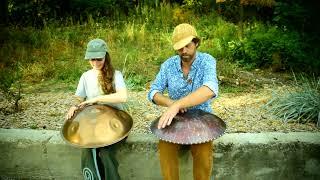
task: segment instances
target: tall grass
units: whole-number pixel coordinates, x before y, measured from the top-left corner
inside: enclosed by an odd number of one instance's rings
[[[210,53],[217,58],[219,76],[220,75],[233,77],[236,73],[235,70],[238,65],[231,65],[228,60],[227,47],[228,42],[238,38],[238,27],[230,23],[226,22],[219,17],[213,14],[209,16],[198,16],[189,11],[182,11],[181,7],[161,3],[157,9],[146,7],[137,7],[136,13],[125,19],[121,19],[118,21],[112,21],[105,19],[96,19],[89,16],[88,21],[84,24],[79,24],[70,18],[70,21],[62,26],[54,22],[49,23],[42,29],[36,29],[31,27],[21,28],[10,27],[9,40],[0,48],[0,54],[3,54],[9,63],[15,62],[17,58],[21,62],[22,78],[24,82],[37,82],[45,80],[51,80],[65,82],[76,83],[83,72],[90,68],[89,63],[84,60],[84,54],[87,42],[94,38],[102,38],[107,42],[113,65],[124,73],[125,78],[131,88],[139,90],[144,89],[147,83],[153,79],[159,68],[160,64],[175,53],[172,48],[171,41],[171,36],[174,26],[180,23],[185,22],[193,24],[202,38],[202,43],[199,50]],[[23,47],[27,55],[19,50]],[[4,65],[5,68],[9,66]]]
[[[285,122],[299,122],[303,123],[310,122],[320,122],[320,78],[309,78],[303,77],[299,80],[295,80],[295,89],[287,91],[283,93],[279,93],[275,92],[272,98],[266,105],[267,110],[275,115],[279,117]]]

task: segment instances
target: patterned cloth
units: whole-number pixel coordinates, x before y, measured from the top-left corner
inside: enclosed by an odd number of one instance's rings
[[[126,138],[119,142],[112,145],[100,148],[86,149],[82,149],[81,154],[81,167],[84,180],[119,180],[121,179],[119,174],[118,171],[119,164],[116,158],[116,155],[117,151],[122,144],[126,141]]]
[[[163,94],[164,90],[168,90],[169,97],[174,100],[180,99],[195,91],[202,86],[206,86],[212,90],[215,94],[215,99],[218,95],[218,82],[216,72],[216,60],[211,55],[204,53],[196,52],[196,57],[193,63],[189,72],[188,77],[184,77],[183,72],[181,66],[181,61],[178,55],[172,57],[165,61],[161,66],[160,70],[155,79],[148,94],[148,99],[153,102],[153,98],[156,93],[159,92]],[[201,104],[190,108],[191,109],[200,109],[210,113],[212,113],[211,103],[212,99],[211,99]]]

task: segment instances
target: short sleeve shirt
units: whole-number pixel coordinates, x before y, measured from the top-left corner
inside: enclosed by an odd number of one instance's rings
[[[82,75],[79,81],[75,95],[84,98],[84,99],[89,100],[96,97],[104,94],[98,81],[98,74],[99,72],[97,70],[91,69],[82,74]],[[119,71],[115,71],[114,75],[114,79],[113,86],[114,86],[116,91],[121,89],[126,88],[126,87],[122,73]],[[110,105],[123,109],[121,104],[110,104]]]
[[[150,90],[148,94],[148,98],[152,103],[154,95],[158,92],[163,93],[167,88],[169,97],[174,100],[180,99],[195,91],[202,86],[206,86],[212,90],[215,94],[217,98],[218,94],[218,82],[216,72],[216,60],[210,55],[206,53],[196,52],[196,57],[193,63],[189,72],[188,77],[185,78],[181,67],[181,61],[178,55],[172,57],[167,60],[161,65],[160,70],[151,86]],[[196,106],[189,108],[192,109],[199,109],[212,113],[211,103],[212,99],[209,100]]]

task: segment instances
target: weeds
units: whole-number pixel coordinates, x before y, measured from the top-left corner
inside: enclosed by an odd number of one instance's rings
[[[9,39],[4,46],[0,48],[0,54],[7,58],[9,64],[19,59],[22,69],[22,80],[28,82],[40,82],[43,80],[51,80],[65,82],[73,82],[77,81],[82,73],[91,67],[83,58],[87,42],[94,38],[102,38],[108,43],[109,51],[115,69],[122,70],[125,77],[134,89],[140,89],[153,79],[157,72],[160,64],[164,62],[167,58],[175,54],[172,48],[171,39],[171,34],[175,25],[182,22],[187,22],[195,26],[202,40],[199,51],[207,52],[214,56],[217,60],[217,70],[220,76],[224,76],[230,78],[237,78],[237,72],[240,64],[234,63],[238,60],[233,60],[235,51],[230,50],[230,45],[233,42],[239,42],[239,28],[234,24],[227,22],[213,12],[209,15],[198,16],[191,11],[184,11],[181,6],[171,5],[164,3],[160,3],[157,9],[145,6],[137,6],[126,19],[112,20],[88,16],[86,23],[80,24],[75,20],[71,18],[63,24],[59,24],[59,22],[52,22],[48,23],[41,29],[29,27],[19,29],[14,27],[10,27]],[[25,52],[20,51],[23,47]],[[26,51],[29,55],[24,55]],[[139,78],[134,81],[133,78]]]
[[[303,77],[299,80],[295,80],[295,89],[283,92],[285,93],[274,92],[272,99],[265,105],[268,111],[275,115],[279,117],[285,122],[299,122],[303,123],[312,122],[319,123],[320,119],[319,120],[320,110],[320,78],[309,78]]]

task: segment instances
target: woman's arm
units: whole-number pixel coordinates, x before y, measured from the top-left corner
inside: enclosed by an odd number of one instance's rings
[[[126,88],[122,88],[122,89],[117,90],[117,92],[111,94],[98,96],[89,100],[85,101],[81,103],[80,102],[80,106],[82,106],[86,104],[103,103],[122,103],[127,102],[128,95],[127,94],[127,90]]]
[[[77,96],[74,96],[74,103],[73,103],[74,105],[70,107],[68,111],[65,119],[67,120],[73,117],[73,116],[75,112],[79,107],[79,104],[83,102],[85,99],[81,97]]]

